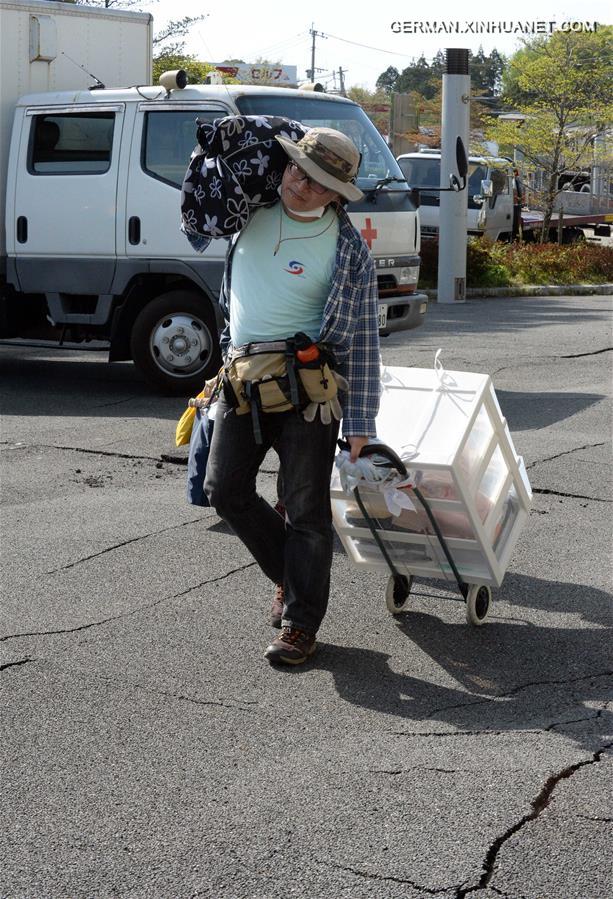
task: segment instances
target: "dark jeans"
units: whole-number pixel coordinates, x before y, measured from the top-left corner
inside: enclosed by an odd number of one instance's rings
[[[333,537],[329,487],[338,430],[337,421],[325,426],[319,419],[308,424],[298,412],[262,413],[261,418],[263,444],[256,444],[250,415],[231,412],[222,396],[218,403],[205,484],[205,491],[211,504],[247,547],[270,580],[285,585],[285,603],[283,623],[316,634],[326,612],[329,592]],[[286,522],[256,491],[256,477],[266,453],[273,445],[280,459],[283,485],[282,500],[286,510]]]

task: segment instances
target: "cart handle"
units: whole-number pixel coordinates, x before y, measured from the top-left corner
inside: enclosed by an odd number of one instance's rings
[[[409,475],[406,467],[395,451],[386,445],[378,444],[368,444],[363,447],[360,453],[360,458],[365,458],[370,456],[377,455],[384,457],[390,464],[404,479]],[[350,452],[351,448],[348,440],[339,440],[338,445],[340,450]]]

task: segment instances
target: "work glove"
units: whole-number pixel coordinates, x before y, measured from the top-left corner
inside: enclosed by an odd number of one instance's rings
[[[211,397],[216,391],[220,383],[220,377],[221,371],[215,377],[206,381],[201,395],[194,398],[190,398],[188,402],[188,407],[193,408],[205,408],[211,404]]]
[[[335,381],[337,385],[338,389],[347,392],[349,391],[349,384],[345,378],[336,371],[332,370],[332,376]]]
[[[323,424],[330,424],[332,420],[332,416],[338,421],[342,420],[343,415],[341,406],[337,396],[334,396],[331,400],[320,403],[312,402],[307,406],[303,412],[304,421],[310,422],[314,421],[318,413]],[[346,379],[337,372],[332,370],[331,373],[338,389],[347,392],[349,389],[349,385]]]
[[[303,410],[303,418],[308,422],[314,421],[318,413],[323,424],[327,425],[331,423],[333,417],[340,422],[343,416],[342,409],[337,397],[333,397],[331,400],[320,403],[312,402]]]

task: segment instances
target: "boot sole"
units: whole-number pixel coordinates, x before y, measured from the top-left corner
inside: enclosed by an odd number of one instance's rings
[[[298,658],[291,658],[287,656],[275,654],[269,654],[265,653],[264,656],[271,664],[283,664],[298,665],[307,661],[314,653],[316,649],[316,644],[314,644],[307,654]]]

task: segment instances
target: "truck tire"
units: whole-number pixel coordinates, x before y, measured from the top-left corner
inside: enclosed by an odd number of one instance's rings
[[[135,364],[149,383],[167,393],[175,395],[187,395],[201,390],[205,381],[216,374],[221,364],[217,327],[214,312],[209,302],[203,295],[193,291],[178,289],[161,295],[147,304],[137,316],[132,329],[130,342],[132,355]]]

